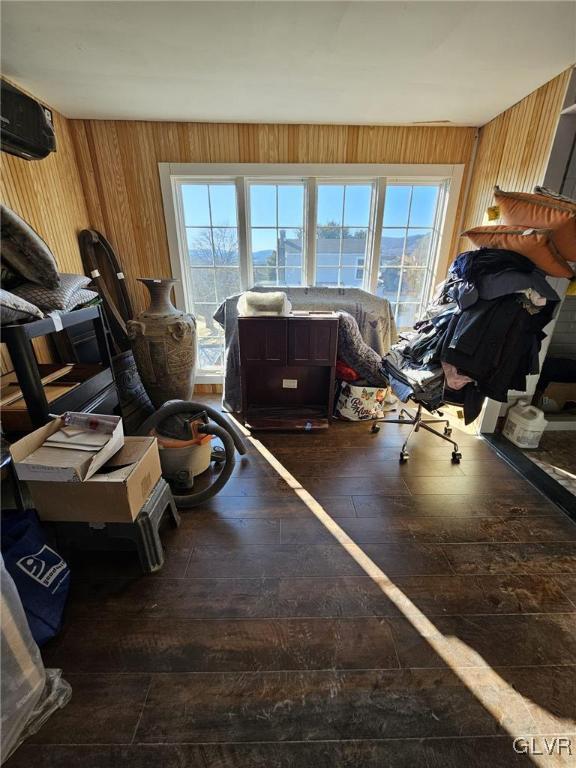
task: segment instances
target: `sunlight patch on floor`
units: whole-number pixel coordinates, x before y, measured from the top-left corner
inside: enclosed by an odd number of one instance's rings
[[[436,627],[409,598],[365,553],[326,511],[323,507],[260,441],[252,436],[240,422],[233,420],[239,429],[254,447],[370,578],[374,581],[387,597],[392,602],[502,728],[506,730],[513,739],[526,737],[532,734],[513,721],[517,710],[524,724],[534,716],[547,724],[545,732],[549,734],[570,734],[576,732],[576,721],[557,717],[514,689],[486,663],[482,656],[458,638],[444,635]],[[565,758],[572,761],[573,757],[531,754],[530,759],[536,765],[545,768],[566,765]],[[540,734],[543,730],[540,724],[536,729]]]

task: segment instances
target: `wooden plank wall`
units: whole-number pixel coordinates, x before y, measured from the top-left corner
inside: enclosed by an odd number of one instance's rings
[[[82,271],[76,237],[79,230],[89,225],[102,231],[111,241],[121,260],[136,307],[140,310],[146,304],[145,290],[135,282],[138,276],[169,276],[170,268],[157,162],[416,163],[463,163],[469,167],[476,129],[464,127],[277,125],[68,120],[55,112],[58,152],[43,161],[28,162],[2,154],[1,199],[31,223],[52,248],[62,271]],[[482,128],[463,221],[466,227],[481,223],[495,183],[506,189],[529,190],[542,180],[569,76],[568,70],[522,100]],[[2,357],[3,370],[9,369],[9,361]],[[455,232],[454,253],[459,239]]]
[[[506,191],[518,191],[531,192],[534,186],[543,181],[560,114],[572,69],[570,68],[532,93],[481,128],[476,158],[474,165],[462,230],[483,224],[486,210],[493,202],[493,189],[496,184]],[[471,243],[462,237],[460,250],[470,249]]]
[[[90,220],[84,196],[77,162],[70,132],[70,122],[55,111],[53,114],[57,139],[57,151],[45,159],[37,161],[28,161],[0,152],[1,174],[0,199],[30,224],[48,244],[55,256],[60,271],[67,272],[83,273],[81,260],[77,242],[77,233],[89,225]],[[12,369],[11,360],[1,344],[1,355],[2,373]],[[35,346],[41,359],[49,359],[48,348],[41,344]]]
[[[71,126],[92,225],[104,232],[117,250],[136,308],[142,308],[146,302],[145,291],[135,280],[142,276],[170,276],[170,265],[157,162],[352,163],[469,163],[476,129],[465,127],[438,127],[293,125],[221,124],[72,120]]]

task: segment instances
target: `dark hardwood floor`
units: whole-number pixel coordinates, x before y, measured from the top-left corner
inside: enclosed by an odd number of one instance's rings
[[[425,433],[416,434],[408,465],[396,461],[405,428],[387,424],[374,436],[366,424],[335,424],[323,434],[273,434],[260,439],[289,475],[282,477],[253,444],[222,493],[203,507],[184,513],[180,530],[165,532],[166,565],[158,575],[142,577],[133,553],[85,556],[74,567],[73,588],[62,635],[43,650],[46,665],[62,668],[73,689],[72,701],[12,756],[7,768],[125,768],[461,768],[576,765],[576,525],[500,459],[482,439],[461,435],[462,464],[451,465],[449,447]],[[513,737],[534,737],[540,747],[551,734],[571,737],[572,753],[532,759],[513,750]],[[323,509],[338,528],[327,529]]]

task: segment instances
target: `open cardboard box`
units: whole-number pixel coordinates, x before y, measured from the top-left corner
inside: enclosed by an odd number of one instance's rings
[[[156,437],[126,437],[123,447],[97,472],[86,481],[77,483],[32,481],[27,484],[35,506],[41,519],[52,521],[107,523],[130,523],[135,520],[148,497],[161,477],[160,461]]]
[[[13,444],[10,449],[16,473],[20,480],[29,481],[55,481],[69,483],[77,483],[88,479],[115,454],[119,451],[124,442],[123,425],[120,417],[108,441],[100,450],[86,451],[42,447],[48,438],[65,426],[63,417],[58,417]],[[31,455],[36,452],[33,461]]]

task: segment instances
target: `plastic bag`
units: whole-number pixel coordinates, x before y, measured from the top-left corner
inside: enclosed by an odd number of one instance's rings
[[[1,605],[1,684],[0,688],[1,704],[1,723],[0,762],[4,763],[17,746],[27,737],[38,730],[55,710],[64,706],[70,699],[71,687],[61,676],[61,670],[46,670],[43,665],[38,646],[33,640],[17,589],[0,555]]]
[[[29,510],[24,512],[16,510],[2,515],[1,548],[6,568],[14,580],[34,639],[41,646],[59,632],[69,587],[70,573],[68,566],[58,553],[48,546],[45,535],[35,511]]]

